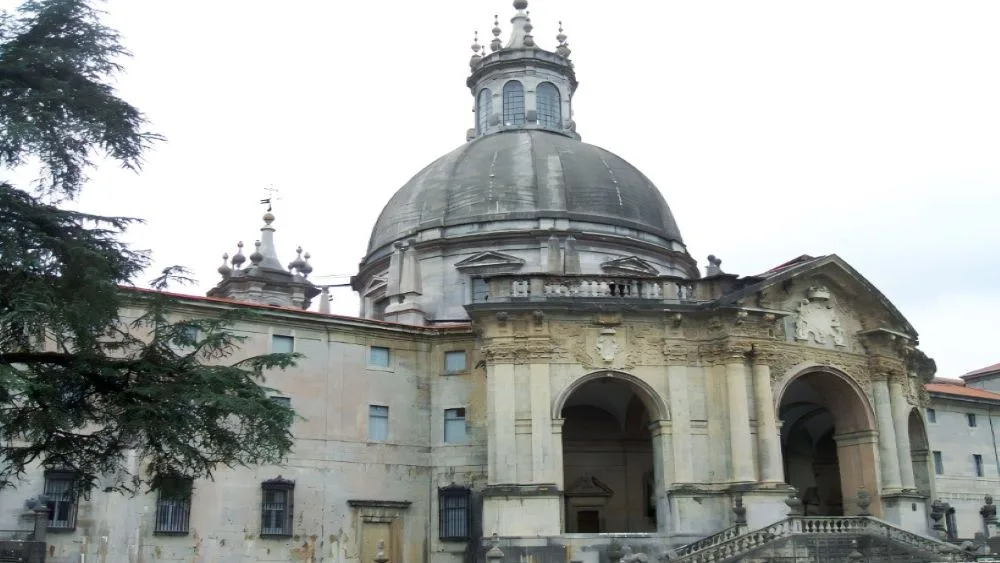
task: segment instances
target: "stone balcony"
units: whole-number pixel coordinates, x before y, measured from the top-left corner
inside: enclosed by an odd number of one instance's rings
[[[677,278],[531,274],[502,276],[474,280],[471,304],[504,303],[527,303],[553,301],[629,302],[654,306],[678,305],[695,306],[712,300],[710,292],[698,291],[705,288],[698,281]]]

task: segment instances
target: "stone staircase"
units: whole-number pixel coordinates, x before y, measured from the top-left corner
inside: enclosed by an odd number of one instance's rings
[[[765,527],[750,531],[744,526],[735,526],[677,549],[665,559],[672,563],[724,563],[737,561],[747,563],[782,563],[871,561],[901,563],[926,563],[976,561],[976,556],[951,544],[907,531],[871,516],[835,517],[792,516]]]

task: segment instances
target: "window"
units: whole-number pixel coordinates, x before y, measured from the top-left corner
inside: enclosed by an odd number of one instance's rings
[[[443,541],[467,541],[470,537],[470,500],[471,494],[468,488],[453,486],[439,489],[439,539]]]
[[[522,84],[517,81],[508,81],[503,88],[503,115],[504,125],[508,126],[523,125],[525,122],[525,109],[524,90]]]
[[[270,400],[276,403],[286,407],[291,407],[291,400],[289,397],[281,396],[270,396]]]
[[[161,534],[183,535],[189,532],[190,504],[193,488],[191,479],[180,477],[165,477],[160,480],[156,507],[154,533]]]
[[[933,458],[936,475],[943,475],[944,471],[942,453],[939,451],[933,451]]]
[[[490,89],[485,88],[479,92],[477,100],[477,133],[482,134],[488,128],[489,118],[492,111],[492,93]]]
[[[975,474],[978,477],[983,477],[984,475],[983,460],[981,454],[973,454],[973,459]]]
[[[453,373],[462,372],[467,369],[467,362],[466,351],[449,351],[445,352],[444,360],[446,373]]]
[[[465,413],[465,408],[458,408],[456,409],[446,409],[444,412],[444,442],[451,444],[461,444],[466,442],[466,435],[467,431]]]
[[[374,441],[383,441],[388,439],[388,424],[389,406],[370,405],[369,410],[369,426],[368,430],[369,436],[369,440]]]
[[[926,413],[927,419],[929,423],[936,423],[936,413],[935,409],[931,408],[927,408]]]
[[[967,416],[968,426],[972,428],[976,427],[977,425],[976,415],[973,413],[968,413]]]
[[[49,517],[48,530],[75,530],[75,521],[77,510],[76,497],[74,489],[75,483],[75,475],[72,471],[57,470],[45,471],[43,493],[46,498],[49,511]]]
[[[538,123],[544,127],[561,128],[561,105],[559,91],[552,83],[545,82],[538,85],[536,92],[536,106]]]
[[[389,368],[391,358],[390,349],[385,347],[371,346],[369,354],[369,365],[374,367]]]
[[[489,295],[489,287],[487,279],[477,278],[472,278],[472,303],[479,303],[488,301]]]
[[[272,353],[294,353],[294,337],[286,335],[272,335]]]
[[[292,535],[294,482],[278,476],[277,478],[262,482],[261,529],[261,536],[280,537],[288,537]]]

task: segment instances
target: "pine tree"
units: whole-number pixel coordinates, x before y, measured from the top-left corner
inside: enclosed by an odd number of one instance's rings
[[[115,31],[101,24],[101,13],[87,0],[29,0],[15,13],[0,14],[0,165],[8,175],[27,166],[41,171],[34,186],[23,188],[0,179],[0,486],[14,485],[34,465],[73,470],[79,491],[85,494],[99,481],[104,488],[137,493],[144,484],[156,489],[160,477],[207,478],[218,467],[280,462],[292,449],[291,408],[268,399],[265,372],[294,365],[295,354],[270,354],[233,362],[242,339],[232,332],[233,324],[250,313],[237,311],[207,320],[178,319],[165,292],[124,290],[150,264],[147,254],[129,249],[119,237],[137,219],[84,214],[59,207],[84,189],[93,154],[101,154],[138,173],[144,153],[162,137],[148,131],[144,114],[118,97],[109,82],[128,55]],[[153,286],[164,290],[168,281],[183,279],[183,269],[168,268]],[[146,469],[132,472],[127,461],[132,451]],[[126,307],[142,313],[128,322],[119,315]]]

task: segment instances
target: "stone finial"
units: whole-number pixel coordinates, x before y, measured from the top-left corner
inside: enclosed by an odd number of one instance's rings
[[[852,561],[860,561],[865,557],[860,552],[858,548],[858,544],[857,540],[851,540],[852,550],[848,557]]]
[[[375,563],[386,563],[389,561],[385,554],[384,548],[385,544],[384,540],[379,539],[377,546],[377,551],[376,556],[374,560]]]
[[[296,250],[297,255],[295,259],[288,264],[288,268],[289,272],[300,271],[303,265],[305,265],[305,261],[302,256],[303,250],[301,246],[298,246]]]
[[[719,275],[723,273],[721,269],[721,265],[722,261],[714,255],[709,255],[707,258],[708,262],[708,266],[706,268],[706,277],[710,277]]]
[[[945,504],[939,500],[936,500],[932,503],[930,517],[934,523],[932,529],[940,535],[944,533],[945,528],[942,522],[945,511]]]
[[[313,270],[313,266],[309,262],[311,256],[309,252],[306,252],[303,256],[303,261],[301,265],[298,269],[300,274],[304,277],[308,277],[308,276]]]
[[[562,21],[559,21],[558,33],[556,37],[558,44],[556,50],[557,54],[567,59],[571,53],[568,43],[566,42],[567,36],[564,32]]]
[[[243,249],[244,243],[240,240],[237,245],[237,250],[236,254],[232,258],[231,263],[234,269],[239,270],[246,261],[246,257],[243,253]]]
[[[871,502],[870,495],[865,488],[860,488],[857,494],[857,504],[860,516],[871,516],[870,507]]]
[[[492,40],[490,45],[493,52],[500,50],[502,47],[502,40],[498,37],[502,34],[502,30],[499,26],[499,18],[497,14],[495,14],[494,21],[494,26],[491,31],[494,36]]]
[[[257,240],[254,244],[255,245],[255,249],[253,253],[251,253],[250,258],[251,263],[255,266],[259,264],[263,259],[263,255],[261,252],[261,241]]]
[[[329,314],[331,311],[330,303],[331,305],[332,298],[329,291],[329,286],[323,286],[321,289],[320,301],[319,306],[319,312],[325,314]]]
[[[795,492],[789,494],[785,501],[785,503],[789,508],[788,516],[804,516],[804,505]]]
[[[491,548],[487,551],[486,556],[487,560],[493,562],[502,560],[505,556],[504,552],[500,548],[500,541],[496,532],[494,532],[491,541]]]
[[[225,252],[222,256],[222,263],[217,271],[221,274],[223,278],[227,277],[232,274],[232,269],[229,265],[229,254]]]
[[[471,48],[474,54],[472,56],[470,60],[470,67],[475,68],[479,63],[482,59],[482,55],[479,53],[482,47],[479,43],[478,38],[478,31],[474,31],[474,40],[471,46]]]

